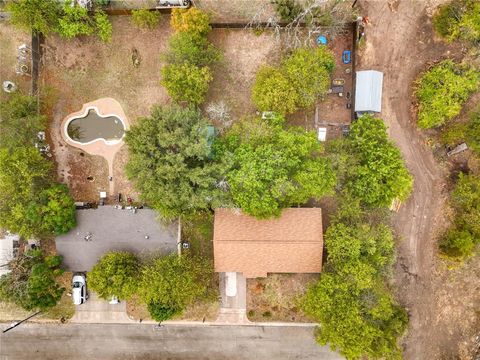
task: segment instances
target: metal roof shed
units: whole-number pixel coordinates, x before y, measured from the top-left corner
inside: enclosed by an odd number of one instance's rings
[[[383,73],[378,71],[370,70],[366,71],[356,71],[356,78],[355,101],[355,112],[381,112],[382,91],[383,79]]]

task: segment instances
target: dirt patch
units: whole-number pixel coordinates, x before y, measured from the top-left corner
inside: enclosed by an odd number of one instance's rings
[[[18,87],[18,89],[24,93],[29,93],[30,87],[31,77],[27,75],[20,75],[16,73],[16,69],[18,52],[18,46],[25,44],[31,47],[31,35],[26,32],[18,30],[6,22],[2,21],[0,25],[0,83],[6,80],[13,81]],[[4,100],[8,95],[2,90],[0,90],[0,100]]]
[[[414,192],[394,218],[394,225],[401,238],[398,243],[398,259],[395,271],[395,285],[398,290],[398,297],[409,313],[410,321],[408,333],[403,342],[405,359],[429,359],[454,358],[459,352],[459,346],[464,341],[471,341],[469,335],[475,331],[475,322],[478,316],[480,279],[473,269],[478,267],[478,259],[472,260],[472,265],[449,271],[437,257],[437,238],[448,224],[445,214],[447,192],[445,180],[448,176],[447,169],[436,163],[431,150],[428,146],[425,135],[418,130],[415,123],[415,114],[411,111],[413,102],[412,91],[413,81],[428,64],[460,51],[458,47],[448,47],[435,36],[428,16],[441,1],[436,0],[423,2],[407,1],[384,2],[363,1],[364,14],[370,17],[370,24],[366,30],[366,45],[360,54],[359,69],[371,69],[384,71],[383,104],[382,117],[388,126],[390,135],[399,147],[414,178]]]
[[[318,280],[318,275],[312,274],[269,274],[267,278],[247,279],[247,314],[250,321],[275,321],[298,322],[312,322],[299,308],[299,299],[305,292],[309,285]]]

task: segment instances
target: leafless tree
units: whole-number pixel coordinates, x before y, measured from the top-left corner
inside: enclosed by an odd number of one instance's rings
[[[221,132],[229,128],[232,124],[232,120],[231,116],[230,109],[226,103],[222,100],[210,103],[206,108],[206,112],[208,116],[211,120],[215,121],[221,124]]]

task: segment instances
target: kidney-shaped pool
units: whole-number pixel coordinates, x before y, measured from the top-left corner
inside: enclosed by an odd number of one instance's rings
[[[100,115],[97,108],[93,107],[88,107],[82,116],[76,116],[69,119],[66,123],[66,133],[71,140],[82,144],[87,144],[99,139],[105,141],[108,145],[117,143],[122,139],[125,133],[125,126],[122,120],[118,117],[114,115]]]

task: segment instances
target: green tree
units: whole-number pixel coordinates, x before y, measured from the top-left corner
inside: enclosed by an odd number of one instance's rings
[[[173,64],[166,65],[161,69],[162,79],[161,84],[166,88],[169,95],[176,101],[185,101],[194,105],[198,105],[203,102],[210,83],[213,77],[209,68],[207,67],[199,67],[192,64],[184,63],[179,65]]]
[[[467,66],[454,63],[452,60],[446,60],[431,68],[420,77],[416,83],[416,95],[418,102],[418,125],[422,128],[432,128],[442,125],[459,114],[463,105],[467,100],[472,92],[476,91],[480,83],[480,72]]]
[[[433,26],[439,35],[451,41],[456,37],[453,35],[459,25],[459,20],[462,16],[462,9],[464,0],[454,0],[446,4],[439,6],[436,12],[433,17]]]
[[[257,72],[254,85],[252,91],[252,99],[257,108],[262,111],[273,111],[282,114],[287,114],[295,112],[297,110],[298,94],[288,78],[284,75],[280,69],[270,66],[264,66]]]
[[[301,5],[295,0],[274,0],[272,2],[274,6],[276,12],[280,17],[281,20],[288,23],[292,22],[298,16],[299,16],[303,9]]]
[[[112,25],[106,13],[102,11],[96,11],[94,17],[96,29],[96,32],[99,38],[104,42],[110,42],[112,37]]]
[[[196,7],[191,7],[188,9],[177,9],[179,8],[172,9],[171,18],[171,25],[173,29],[177,32],[185,32],[189,33],[198,37],[206,37],[211,30],[210,23],[210,16],[206,13]]]
[[[56,282],[56,278],[64,272],[59,268],[62,260],[61,256],[44,256],[40,250],[31,250],[21,254],[9,263],[10,273],[0,277],[0,300],[14,303],[29,311],[34,309],[45,310],[56,305],[60,299],[65,289]]]
[[[137,291],[140,272],[140,265],[135,255],[127,252],[115,251],[103,255],[98,262],[88,274],[89,284],[90,288],[98,294],[101,299],[109,300],[112,296],[116,296],[121,299],[128,299]]]
[[[354,164],[347,169],[345,188],[355,197],[361,200],[363,204],[371,206],[389,206],[395,198],[405,200],[410,194],[412,187],[412,178],[405,166],[399,150],[388,138],[386,131],[386,127],[381,119],[375,118],[369,115],[364,115],[352,124],[347,144],[347,149],[354,158]]]
[[[204,37],[199,38],[190,33],[180,32],[173,35],[172,36],[169,41],[169,49],[164,58],[170,64],[179,64],[188,63],[200,67],[207,66],[220,60],[221,58],[221,52],[214,46]]]
[[[268,218],[274,216],[278,216],[283,208],[304,203],[311,198],[318,199],[327,194],[332,193],[335,182],[335,176],[327,159],[321,156],[323,149],[318,141],[314,132],[309,132],[297,127],[284,127],[284,119],[278,116],[266,121],[257,118],[247,119],[233,126],[219,147],[218,156],[227,159],[229,169],[227,173],[227,180],[234,203],[247,213],[259,218]]]
[[[449,42],[459,39],[475,45],[480,42],[480,3],[475,0],[453,0],[446,4],[440,6],[433,18],[433,24],[436,31]]]
[[[443,254],[453,259],[462,259],[470,256],[473,252],[478,241],[469,231],[465,230],[461,230],[455,227],[449,229],[445,235],[444,235],[439,244],[440,249]]]
[[[325,95],[330,87],[330,74],[334,71],[335,63],[333,53],[325,47],[318,47],[311,49],[302,48],[296,50],[288,57],[283,61],[282,66],[286,75],[293,86],[296,90],[297,94],[297,106],[301,108],[308,108],[314,105],[316,99]]]
[[[0,148],[5,148],[14,149],[19,146],[33,146],[38,140],[37,133],[45,130],[46,122],[46,117],[42,115],[37,115],[37,103],[35,98],[30,96],[26,96],[19,93],[12,93],[6,101],[0,103]]]
[[[25,30],[46,34],[48,34],[55,30],[56,28],[61,11],[61,6],[57,0],[17,0],[8,2],[5,9],[11,13],[11,22],[15,25]]]
[[[319,282],[308,290],[301,303],[304,311],[320,324],[316,334],[317,341],[323,345],[329,344],[334,350],[338,350],[348,359],[374,358],[401,359],[401,352],[397,344],[397,339],[405,330],[407,322],[406,313],[396,302],[383,284],[383,276],[389,273],[393,261],[394,245],[392,231],[382,223],[377,224],[360,208],[359,202],[346,197],[325,235],[325,245],[328,256]]]
[[[132,181],[144,200],[157,210],[165,218],[169,219],[181,216],[186,216],[224,204],[227,193],[218,186],[224,171],[223,165],[217,163],[211,159],[212,150],[210,145],[211,139],[208,134],[208,122],[197,109],[182,108],[178,106],[166,107],[155,106],[152,110],[151,116],[142,119],[127,132],[126,140],[129,150],[129,161],[126,168],[127,174]]]
[[[137,10],[132,10],[132,22],[137,28],[147,30],[151,30],[155,29],[158,25],[160,20],[160,14],[156,11],[150,11],[147,9],[139,9]]]
[[[201,259],[196,259],[186,256],[179,256],[174,253],[163,258],[157,259],[150,265],[146,266],[143,270],[139,289],[141,298],[147,305],[153,319],[157,321],[162,321],[181,313],[187,306],[197,300],[205,299],[209,297],[209,287],[213,273],[212,264],[208,261]]]
[[[76,5],[72,6],[70,1],[66,1],[63,7],[63,13],[62,17],[58,20],[58,26],[57,30],[60,36],[69,39],[82,35],[92,35],[95,30],[95,25],[90,16],[89,15],[88,10],[84,7]]]

